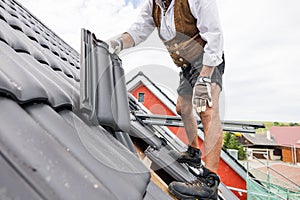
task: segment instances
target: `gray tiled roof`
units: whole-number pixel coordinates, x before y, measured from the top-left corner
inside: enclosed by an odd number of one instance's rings
[[[78,54],[70,47],[53,34],[50,30],[45,27],[28,13],[15,3],[4,3],[0,0],[0,41],[1,65],[0,76],[1,90],[9,94],[20,103],[28,102],[34,99],[45,100],[49,102],[51,106],[55,107],[64,106],[71,106],[76,107],[78,103],[79,89],[79,67]]]
[[[10,199],[139,199],[147,198],[151,199],[170,198],[155,185],[151,184],[149,171],[139,159],[119,142],[105,129],[100,126],[92,126],[86,118],[78,113],[80,90],[80,75],[79,54],[17,2],[12,0],[0,0],[0,181],[1,195]]]
[[[251,134],[243,133],[243,136],[250,142],[252,143],[250,144],[256,145],[271,146],[275,146],[279,145],[277,143],[271,135],[271,137],[269,140],[266,135],[267,134]]]

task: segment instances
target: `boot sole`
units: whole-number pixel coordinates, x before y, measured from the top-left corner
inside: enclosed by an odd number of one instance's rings
[[[184,163],[188,164],[188,165],[193,167],[196,168],[200,168],[201,166],[201,158],[200,161],[198,164],[188,159],[180,158],[180,155],[178,155],[178,152],[172,153],[171,151],[170,156],[175,159],[178,163]]]
[[[174,196],[180,200],[212,200],[211,198],[207,198],[199,197],[191,196],[180,193],[172,188],[168,187],[170,188],[168,188],[170,193],[174,195]]]
[[[193,162],[189,160],[183,159],[178,159],[176,160],[180,163],[185,163],[195,168],[200,168],[201,164],[202,163],[196,164]]]

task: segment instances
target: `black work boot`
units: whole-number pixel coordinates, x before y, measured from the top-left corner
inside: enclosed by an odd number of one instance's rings
[[[191,166],[197,168],[199,168],[201,165],[201,156],[202,154],[200,150],[196,148],[194,148],[190,146],[189,145],[187,151],[183,152],[174,151],[176,150],[170,152],[171,156],[175,159],[180,163],[186,163]]]
[[[179,199],[200,200],[217,200],[218,198],[218,186],[220,182],[220,179],[217,174],[216,174],[212,172],[206,177],[199,177],[195,180],[190,182],[175,182],[175,181],[170,184],[168,188],[170,192],[171,193],[176,197]]]

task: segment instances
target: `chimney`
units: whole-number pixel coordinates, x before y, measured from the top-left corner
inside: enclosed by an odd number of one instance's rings
[[[271,140],[271,135],[269,129],[266,133],[266,136],[268,140]]]

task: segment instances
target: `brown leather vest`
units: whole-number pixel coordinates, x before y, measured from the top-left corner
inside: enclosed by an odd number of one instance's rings
[[[199,35],[199,31],[196,25],[197,21],[192,14],[189,5],[188,0],[175,0],[174,5],[174,20],[176,32],[176,36],[172,39],[168,41],[164,42],[164,43],[170,54],[175,64],[179,67],[185,67],[196,60],[203,52],[203,48],[206,43]],[[155,0],[153,0],[153,18],[156,26],[159,31],[160,27],[161,11],[160,6],[156,4]]]

